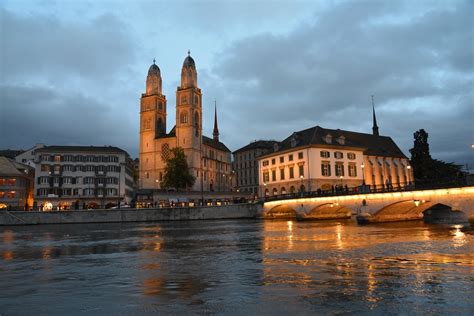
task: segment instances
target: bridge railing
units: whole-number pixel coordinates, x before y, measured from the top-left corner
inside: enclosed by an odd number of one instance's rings
[[[383,185],[376,186],[374,185],[363,185],[356,187],[338,186],[334,186],[329,190],[303,191],[285,194],[274,195],[270,195],[260,198],[260,202],[265,202],[301,198],[324,197],[351,195],[355,195],[373,193],[387,193],[394,192],[417,191],[434,189],[451,188],[461,187],[466,185],[465,181],[460,181],[454,180],[452,181],[446,181],[442,182],[434,181],[427,181],[415,184],[410,183],[403,186]]]

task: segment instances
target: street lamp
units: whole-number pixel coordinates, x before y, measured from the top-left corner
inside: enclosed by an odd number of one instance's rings
[[[362,170],[362,173],[363,181],[362,185],[365,186],[365,177],[364,170],[365,166],[363,162],[361,166]]]
[[[300,176],[301,182],[300,188],[301,194],[302,196],[303,194],[303,184],[304,176],[302,175]]]
[[[411,165],[407,165],[407,171],[408,185],[411,186],[411,174],[410,176]]]

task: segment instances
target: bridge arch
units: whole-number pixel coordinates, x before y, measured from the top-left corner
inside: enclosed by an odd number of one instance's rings
[[[350,218],[352,213],[351,209],[345,205],[343,205],[336,203],[324,203],[313,207],[310,211],[305,213],[305,218],[324,219],[346,218]]]
[[[398,218],[402,218],[405,220],[423,219],[425,212],[434,209],[446,209],[451,210],[451,206],[446,204],[434,201],[405,200],[399,202],[393,203],[384,207],[378,211],[373,214],[372,216],[377,218],[389,220],[394,220]]]
[[[264,213],[264,217],[267,218],[296,218],[296,214],[297,214],[296,210],[291,207],[290,205],[285,204],[281,204],[272,208]]]

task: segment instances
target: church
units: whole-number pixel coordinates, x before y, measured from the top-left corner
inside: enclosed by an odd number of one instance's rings
[[[198,85],[196,65],[194,60],[188,51],[188,56],[184,60],[181,72],[181,82],[176,91],[176,123],[167,133],[167,100],[162,91],[162,81],[160,69],[154,62],[149,68],[146,80],[146,91],[141,95],[140,108],[139,189],[146,189],[163,190],[161,184],[165,173],[166,159],[170,157],[172,148],[177,147],[183,148],[191,174],[193,174],[196,180],[193,186],[187,191],[204,192],[230,192],[232,180],[231,163],[231,151],[219,139],[219,133],[217,119],[217,108],[214,109],[214,126],[212,139],[203,135],[202,116],[203,118],[202,93]]]

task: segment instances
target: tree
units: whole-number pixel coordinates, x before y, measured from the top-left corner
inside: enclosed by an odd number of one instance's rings
[[[429,151],[428,134],[424,129],[414,132],[414,147],[410,150],[411,156],[411,160],[410,162],[413,169],[416,184],[421,184],[438,182],[439,183],[444,182],[459,181],[464,179],[465,175],[461,170],[461,166],[452,163],[448,163],[432,158]]]
[[[172,156],[166,160],[166,165],[162,183],[162,187],[167,188],[174,188],[178,191],[180,189],[185,189],[192,186],[195,181],[195,177],[190,173],[184,151],[181,147],[176,147],[171,150]]]

